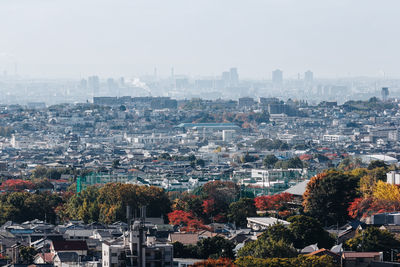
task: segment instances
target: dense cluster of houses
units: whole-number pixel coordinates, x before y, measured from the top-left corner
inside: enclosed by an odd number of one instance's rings
[[[317,171],[337,165],[344,157],[351,156],[359,157],[366,162],[377,156],[389,163],[396,163],[399,156],[398,143],[399,115],[397,108],[378,110],[368,109],[361,112],[345,105],[340,106],[333,102],[324,102],[316,106],[310,106],[304,101],[281,101],[275,98],[246,99],[237,101],[218,100],[214,101],[198,100],[195,105],[190,101],[175,101],[148,97],[140,98],[125,97],[108,99],[104,97],[95,100],[95,104],[61,104],[48,107],[42,106],[36,108],[14,105],[0,106],[0,127],[7,130],[0,139],[0,174],[3,179],[14,178],[28,178],[37,166],[52,168],[70,168],[71,170],[86,170],[96,174],[97,179],[106,182],[112,180],[161,186],[168,190],[189,190],[210,180],[233,179],[249,185],[271,187],[271,192],[288,188],[292,184],[310,177]],[[271,154],[284,161],[298,156],[307,168],[299,171],[300,176],[288,180],[283,170],[275,171],[277,179],[272,179],[272,170],[267,171],[270,175],[267,183],[256,174],[258,169],[263,168],[263,157]],[[264,147],[256,144],[261,139],[270,140],[279,140],[287,145],[280,147]],[[77,176],[75,171],[62,176],[62,180],[72,180]],[[267,113],[267,118],[252,120],[250,119]],[[62,189],[64,185],[53,180],[55,187]],[[230,118],[230,122],[222,122],[218,120]],[[82,183],[91,183],[86,180],[82,178]],[[215,119],[212,115],[222,113]]]

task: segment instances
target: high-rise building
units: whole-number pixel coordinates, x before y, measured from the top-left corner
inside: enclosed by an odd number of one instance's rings
[[[80,88],[83,89],[87,89],[87,80],[86,79],[82,79],[80,82]]]
[[[230,70],[222,73],[221,80],[223,84],[224,87],[235,87],[239,85],[239,77],[238,73],[237,68],[230,68]]]
[[[387,87],[383,87],[381,90],[382,101],[386,102],[388,100],[389,92],[389,88]]]
[[[89,77],[88,78],[88,88],[93,92],[93,96],[98,96],[99,94],[100,88],[100,84],[99,77],[97,76],[91,76]]]
[[[119,85],[120,87],[124,87],[125,85],[125,78],[124,77],[120,77],[119,81]]]
[[[113,78],[108,78],[107,81],[107,85],[109,94],[111,95],[115,95],[117,90],[118,85],[117,84]]]
[[[230,72],[226,71],[222,73],[222,79],[224,87],[229,87],[230,85],[230,80],[231,80],[230,76]]]
[[[277,69],[272,72],[272,82],[275,84],[282,84],[283,80],[283,72],[281,70]]]
[[[307,83],[312,83],[313,81],[313,72],[309,70],[305,72],[304,75],[304,81]]]
[[[239,76],[237,70],[237,68],[231,68],[230,71],[230,82],[231,86],[237,86],[239,82]]]

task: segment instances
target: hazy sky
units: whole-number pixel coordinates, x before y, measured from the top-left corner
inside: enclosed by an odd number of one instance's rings
[[[55,77],[77,77],[98,74],[104,77],[125,75],[152,74],[156,66],[160,75],[169,75],[172,66],[177,74],[219,75],[221,71],[232,66],[238,67],[241,77],[270,78],[272,69],[281,68],[286,77],[293,77],[309,69],[313,70],[317,77],[328,77],[364,75],[377,76],[384,72],[388,75],[400,77],[400,27],[400,0],[196,0],[0,0],[0,71],[6,69],[11,75],[14,71],[14,62],[18,63],[18,72],[23,75]]]

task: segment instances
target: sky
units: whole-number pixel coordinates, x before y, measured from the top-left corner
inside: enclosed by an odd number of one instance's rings
[[[160,76],[168,76],[173,66],[175,74],[184,74],[206,76],[220,75],[221,71],[237,66],[241,78],[269,79],[273,69],[283,69],[285,78],[294,78],[308,70],[312,70],[316,77],[332,78],[354,76],[381,76],[400,77],[400,36],[398,30],[400,26],[400,1],[396,0],[204,0],[0,0],[0,70],[13,75],[16,70],[19,75],[35,77],[62,78],[79,78],[95,74],[105,77],[134,76],[153,73],[155,67]]]

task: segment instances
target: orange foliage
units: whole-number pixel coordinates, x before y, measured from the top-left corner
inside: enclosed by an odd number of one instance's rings
[[[308,211],[307,206],[308,208],[308,200],[310,196],[310,192],[314,191],[318,186],[321,180],[325,177],[326,177],[327,173],[321,173],[311,178],[306,187],[306,190],[303,195],[303,199],[304,199],[303,203],[303,207],[304,207],[306,212]]]
[[[12,180],[7,180],[2,183],[0,187],[1,190],[16,191],[21,191],[27,189],[34,189],[35,187],[35,186],[32,182],[19,179],[10,179]]]
[[[293,200],[293,195],[292,195],[288,193],[280,193],[282,194],[278,194],[269,196],[260,196],[255,198],[255,204],[256,208],[260,211],[273,210],[277,210],[284,206],[287,203]]]
[[[382,199],[375,199],[370,197],[368,198],[356,198],[350,205],[348,209],[348,213],[350,217],[355,218],[365,218],[371,215],[375,214],[388,212],[392,212],[400,210],[400,201],[394,201]]]
[[[190,266],[197,267],[235,267],[235,265],[230,258],[220,258],[216,260],[214,259],[208,259],[204,261],[199,262],[192,265]]]
[[[202,221],[196,218],[195,217],[191,212],[187,212],[180,210],[176,210],[172,212],[171,211],[168,215],[169,223],[175,226],[180,226],[182,231],[195,231],[201,229],[207,229],[207,228],[203,223]]]
[[[204,200],[202,205],[204,213],[206,214],[210,214],[214,212],[215,210],[215,200],[213,199],[206,199],[208,200]]]

